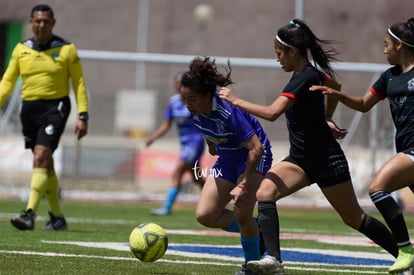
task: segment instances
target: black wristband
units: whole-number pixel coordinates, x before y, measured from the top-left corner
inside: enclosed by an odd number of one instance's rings
[[[90,120],[89,119],[89,116],[87,112],[81,112],[83,113],[79,113],[79,120],[86,121]]]

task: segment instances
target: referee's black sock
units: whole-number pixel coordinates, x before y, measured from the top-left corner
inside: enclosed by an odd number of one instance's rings
[[[369,194],[371,199],[374,203],[386,222],[392,233],[399,247],[403,247],[411,244],[406,224],[400,207],[388,192],[381,191],[377,191]]]
[[[383,223],[365,213],[364,219],[358,231],[362,233],[377,244],[383,248],[396,258],[398,255],[398,248],[393,236]]]
[[[258,201],[258,213],[259,213],[258,217],[260,229],[263,237],[266,250],[267,254],[274,257],[281,262],[280,243],[280,239],[279,235],[280,233],[279,226],[278,211],[277,213],[276,203],[273,201]]]

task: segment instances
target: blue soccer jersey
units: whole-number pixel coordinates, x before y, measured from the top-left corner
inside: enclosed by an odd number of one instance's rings
[[[215,144],[217,153],[221,160],[229,161],[237,165],[240,163],[245,163],[248,153],[248,149],[242,144],[255,134],[256,134],[263,145],[264,145],[266,153],[271,154],[270,150],[271,146],[267,136],[261,125],[255,117],[248,113],[234,106],[219,98],[217,92],[212,99],[212,113],[208,116],[202,114],[193,117],[194,124],[196,125],[205,138],[205,139],[214,144]]]
[[[164,114],[164,118],[167,120],[174,120],[178,129],[179,137],[181,143],[186,142],[195,138],[198,139],[202,137],[200,132],[193,122],[192,118],[192,114],[189,112],[181,98],[181,94],[176,94],[170,98],[169,104]]]
[[[204,150],[204,139],[197,127],[193,124],[192,115],[185,106],[180,94],[176,94],[170,98],[169,104],[164,114],[164,118],[167,120],[174,120],[176,124],[178,130],[179,138],[181,145],[181,150],[180,157],[184,162],[191,163],[195,163],[201,156]]]

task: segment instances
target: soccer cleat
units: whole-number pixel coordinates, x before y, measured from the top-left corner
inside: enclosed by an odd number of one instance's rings
[[[414,249],[410,244],[409,246],[403,247],[399,249],[399,253],[397,258],[394,263],[389,269],[389,273],[393,274],[408,270],[409,269],[414,266]]]
[[[25,211],[22,211],[22,213],[20,216],[16,217],[12,217],[11,220],[10,219],[12,225],[16,228],[20,230],[33,230],[34,228],[34,223],[36,216],[35,212],[31,209],[29,209]]]
[[[158,209],[154,209],[150,211],[150,214],[160,216],[166,216],[171,214],[171,211],[165,208],[160,208]]]
[[[48,212],[50,217],[50,219],[47,223],[43,229],[46,230],[52,230],[59,231],[66,230],[67,228],[67,224],[65,219],[64,216],[58,217],[54,216],[52,212]]]
[[[265,256],[265,257],[260,260],[250,261],[247,263],[247,267],[251,270],[257,274],[262,275],[283,275],[284,273],[284,268],[282,263],[278,261],[275,257],[268,255]]]
[[[258,275],[258,273],[256,273],[251,270],[244,264],[243,264],[240,270],[234,273],[234,275]]]

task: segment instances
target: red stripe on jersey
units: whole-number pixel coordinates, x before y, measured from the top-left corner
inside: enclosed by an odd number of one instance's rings
[[[282,96],[288,97],[289,98],[296,102],[297,100],[295,95],[291,93],[286,92],[282,92],[281,95]]]
[[[377,92],[375,90],[372,86],[370,89],[370,92],[382,100],[385,98],[385,97],[380,94]]]

